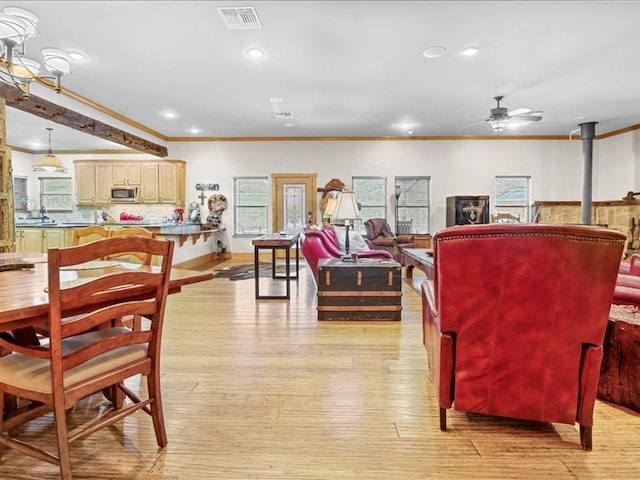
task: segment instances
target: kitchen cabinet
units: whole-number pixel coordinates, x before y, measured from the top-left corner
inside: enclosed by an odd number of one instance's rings
[[[139,203],[150,204],[169,204],[184,207],[185,201],[185,191],[186,163],[181,160],[171,160],[132,162],[119,161],[77,160],[75,164],[76,190],[77,205],[99,205],[111,204],[111,187],[116,186],[135,186],[139,188],[138,195]]]
[[[112,164],[105,162],[77,162],[75,166],[76,200],[78,205],[98,205],[111,203],[111,188],[113,180],[112,173]]]
[[[185,200],[185,164],[181,161],[160,161],[147,164],[143,162],[142,167],[141,203],[170,204],[178,206],[184,206]]]
[[[142,203],[152,203],[156,204],[159,203],[158,176],[158,162],[150,162],[148,163],[143,163],[141,167],[141,177],[142,175],[141,191],[139,195]]]
[[[111,183],[115,186],[140,186],[141,182],[141,166],[139,162],[122,162],[118,163],[113,163],[112,168],[113,179]]]
[[[30,227],[26,228],[16,228],[16,251],[23,252],[42,253],[46,253],[49,248],[61,248],[67,246],[66,235],[66,229],[56,228],[39,228]]]

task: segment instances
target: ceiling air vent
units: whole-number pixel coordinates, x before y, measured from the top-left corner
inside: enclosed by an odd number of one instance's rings
[[[291,112],[275,112],[273,113],[276,118],[287,119],[293,118],[294,116],[295,115]]]
[[[261,25],[254,7],[222,7],[217,8],[224,22],[228,29],[260,29]]]

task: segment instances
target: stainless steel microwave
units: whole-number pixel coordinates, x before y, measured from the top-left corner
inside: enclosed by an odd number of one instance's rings
[[[134,203],[138,201],[138,187],[111,187],[111,203]]]

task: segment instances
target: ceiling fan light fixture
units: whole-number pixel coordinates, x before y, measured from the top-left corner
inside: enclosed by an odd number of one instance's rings
[[[48,153],[32,166],[34,172],[64,173],[67,173],[67,169],[59,160],[54,154],[52,150],[51,143],[51,136],[52,128],[47,128],[49,135],[49,148]]]
[[[509,119],[506,115],[505,117],[497,117],[488,119],[487,121],[491,127],[494,132],[499,133],[503,131],[507,126],[509,123]]]

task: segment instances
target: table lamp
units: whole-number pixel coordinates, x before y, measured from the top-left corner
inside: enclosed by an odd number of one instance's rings
[[[332,222],[344,221],[345,227],[345,252],[348,256],[350,253],[349,236],[349,231],[350,221],[360,219],[355,193],[346,189],[345,189],[337,194],[335,209],[330,218]]]

